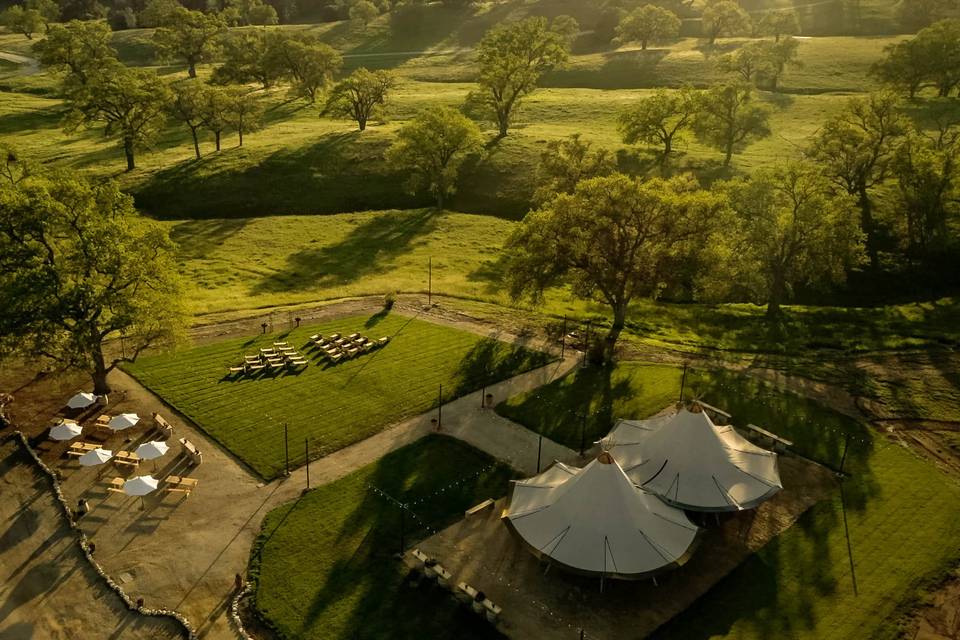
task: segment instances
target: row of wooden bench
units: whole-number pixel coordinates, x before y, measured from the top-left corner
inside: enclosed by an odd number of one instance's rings
[[[317,334],[310,337],[310,341],[321,353],[325,359],[335,364],[341,360],[353,358],[384,346],[390,341],[386,336],[374,341],[358,333],[343,337],[337,333],[327,337]]]
[[[454,596],[464,604],[469,604],[474,612],[485,617],[490,623],[495,623],[502,612],[502,608],[494,603],[481,592],[464,582],[459,582],[453,592]],[[429,557],[418,548],[411,550],[412,557],[418,561],[417,566],[428,579],[436,579],[439,586],[449,588],[452,574],[433,559]]]
[[[187,498],[199,483],[198,479],[173,475],[169,475],[163,481],[165,485],[162,490],[167,493],[183,493]],[[123,489],[125,481],[123,477],[115,477],[107,482],[107,489],[108,493],[125,493]]]

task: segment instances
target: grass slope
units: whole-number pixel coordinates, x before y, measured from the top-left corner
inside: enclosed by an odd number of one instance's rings
[[[720,638],[749,640],[779,637],[821,639],[896,638],[898,608],[913,597],[919,585],[960,558],[955,542],[960,534],[960,488],[956,481],[893,442],[873,435],[862,425],[801,398],[733,374],[688,372],[688,391],[732,412],[736,425],[753,422],[796,441],[795,451],[838,466],[848,432],[852,437],[844,468],[851,473],[841,493],[807,511],[797,524],[766,546],[655,636],[662,638]],[[588,401],[597,415],[588,425],[588,437],[602,436],[614,416],[643,417],[678,398],[681,370],[669,367],[625,362],[610,372],[585,371],[553,383],[535,394],[514,399],[497,410],[572,446],[578,446],[580,422],[574,414]],[[860,596],[854,596],[844,529],[845,506]]]
[[[410,505],[416,518],[406,517],[407,542],[427,527],[438,528],[483,499],[504,495],[512,471],[465,444],[442,436],[427,436],[338,481],[311,491],[292,504],[277,508],[265,518],[260,539],[255,548],[252,574],[258,581],[255,604],[262,615],[287,638],[332,640],[357,638],[378,639],[454,638],[472,640],[502,637],[489,625],[463,610],[447,594],[427,585],[414,589],[403,584],[404,565],[392,555],[399,549],[399,511],[393,503],[367,488],[371,485]]]
[[[145,357],[128,367],[129,372],[189,418],[266,479],[282,474],[285,462],[283,423],[288,425],[292,467],[304,463],[304,440],[310,437],[312,456],[324,455],[375,434],[388,425],[436,406],[439,386],[443,384],[443,400],[448,401],[492,381],[502,379],[547,363],[549,356],[449,328],[401,316],[379,314],[370,318],[352,317],[277,334],[225,341],[169,354]],[[311,356],[312,364],[301,373],[226,379],[227,367],[280,338],[300,349],[309,335],[319,332],[326,334],[359,332],[369,337],[392,336],[390,343],[384,348],[334,366],[324,366],[318,356]]]

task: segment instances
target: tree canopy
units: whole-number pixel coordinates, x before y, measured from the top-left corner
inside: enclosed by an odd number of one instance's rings
[[[666,162],[672,152],[674,143],[685,129],[689,128],[701,107],[701,94],[688,86],[675,91],[660,89],[651,96],[640,100],[632,107],[621,114],[618,119],[618,127],[623,141],[627,144],[643,143],[661,145],[663,149],[661,157],[661,162]]]
[[[616,158],[606,149],[593,147],[592,143],[583,139],[580,134],[573,134],[567,138],[549,141],[540,156],[538,171],[538,187],[534,195],[534,202],[545,202],[559,193],[572,193],[580,182],[587,179],[612,174],[617,168]]]
[[[6,302],[0,306],[0,352],[50,361],[64,368],[78,369],[90,373],[97,395],[110,392],[106,375],[122,361],[133,361],[144,349],[172,342],[184,326],[174,248],[165,231],[136,214],[131,199],[110,182],[94,184],[72,173],[60,173],[32,176],[15,184],[0,177],[0,295]],[[123,339],[122,351],[109,345],[109,340]]]
[[[761,34],[774,36],[776,42],[779,42],[781,37],[785,35],[789,36],[798,35],[801,31],[799,16],[795,10],[785,9],[786,10],[768,11],[763,15],[758,24],[758,28]]]
[[[407,185],[412,192],[427,190],[436,200],[437,208],[442,210],[446,197],[455,192],[457,175],[462,164],[468,155],[482,150],[483,143],[478,126],[458,111],[447,107],[434,107],[424,111],[400,129],[394,142],[387,152],[387,159],[391,166],[412,173]]]
[[[556,30],[557,24],[550,26],[545,18],[535,17],[493,28],[485,34],[479,45],[477,55],[480,68],[478,82],[480,89],[467,98],[470,104],[490,116],[497,123],[500,137],[506,136],[514,114],[524,97],[533,91],[542,75],[567,61],[570,44],[568,37],[564,32]]]
[[[649,42],[660,42],[678,37],[681,24],[679,17],[670,10],[654,5],[648,4],[638,8],[624,16],[617,27],[617,36],[620,42],[624,43],[634,41],[641,42],[641,50],[646,50]]]
[[[44,39],[33,44],[33,50],[42,64],[65,73],[65,90],[69,91],[71,87],[85,84],[90,78],[114,68],[120,64],[117,58],[117,54],[110,44],[111,31],[106,23],[74,20],[62,25],[52,25]]]
[[[334,115],[348,117],[357,122],[360,131],[364,131],[368,121],[386,101],[388,93],[394,85],[393,75],[383,70],[371,71],[361,67],[335,85],[330,91],[323,112]]]
[[[718,37],[741,35],[749,33],[752,27],[752,21],[748,13],[732,0],[711,0],[703,10],[702,19],[703,32],[708,38],[709,44],[713,45]]]
[[[162,58],[183,60],[188,65],[188,73],[191,78],[196,77],[196,65],[212,60],[217,50],[219,37],[226,32],[226,24],[219,14],[210,14],[179,7],[164,16],[164,20],[154,33],[153,40],[159,54]]]
[[[873,192],[886,178],[899,140],[908,130],[909,124],[900,112],[898,99],[891,93],[875,93],[866,98],[851,99],[844,110],[826,122],[812,142],[808,154],[822,166],[825,173],[846,192],[856,197],[861,213],[861,227],[866,236],[867,251],[874,269],[878,266],[878,240],[879,230],[875,222]]]
[[[780,315],[782,304],[791,297],[798,286],[819,287],[843,282],[849,269],[861,263],[863,256],[863,236],[860,230],[855,200],[846,193],[837,191],[835,185],[813,165],[805,163],[790,163],[783,167],[758,170],[748,178],[736,179],[721,186],[729,198],[730,205],[709,244],[706,261],[710,266],[700,280],[701,289],[709,296],[724,299],[744,294],[754,301],[767,304],[767,315],[773,317]]]
[[[912,100],[922,89],[930,87],[935,89],[940,97],[947,97],[960,86],[960,19],[944,20],[922,30],[912,39],[888,45],[885,49],[886,56],[871,67],[872,75],[891,88],[906,92]]]
[[[66,131],[73,131],[82,126],[92,126],[103,122],[105,134],[118,139],[125,153],[128,172],[135,168],[135,151],[152,140],[164,122],[171,95],[169,87],[152,70],[132,69],[118,64],[88,77],[86,83],[72,91],[68,96],[69,111],[65,123]]]
[[[617,173],[580,182],[573,193],[561,193],[538,209],[529,213],[507,241],[505,251],[505,275],[511,294],[516,298],[528,297],[537,300],[548,287],[567,283],[578,297],[602,302],[611,308],[613,321],[604,345],[605,358],[611,358],[625,322],[629,304],[639,296],[655,296],[675,272],[667,267],[677,255],[689,250],[696,240],[708,234],[712,223],[725,206],[723,196],[700,189],[693,177],[640,179]]]
[[[722,151],[725,155],[724,165],[729,166],[733,154],[751,141],[769,135],[769,110],[754,101],[751,86],[740,83],[716,85],[707,91],[700,103],[701,107],[695,118],[694,127],[697,136],[701,141]]]

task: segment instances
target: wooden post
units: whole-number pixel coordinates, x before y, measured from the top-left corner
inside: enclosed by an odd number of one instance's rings
[[[585,431],[588,417],[588,413],[585,411],[583,415],[582,427],[581,428],[580,450],[579,454],[581,457],[584,455],[585,443]]]
[[[284,433],[285,459],[285,474],[289,476],[289,452],[288,431],[288,427],[287,422],[283,423]]]
[[[428,260],[428,306],[432,307],[432,256]]]
[[[405,512],[406,508],[404,504],[400,504],[400,554],[404,553],[405,549]]]
[[[537,474],[541,473],[540,472],[541,462],[542,440],[542,435],[543,434],[539,435],[538,443],[537,466]]]
[[[310,482],[309,465],[310,461],[309,446],[309,439],[305,437],[305,445],[306,467],[306,488],[309,489],[310,487]]]
[[[565,339],[567,331],[566,332],[567,320],[567,316],[564,314],[562,327],[561,346],[561,361],[564,357],[565,353]]]
[[[438,432],[442,427],[442,383],[439,387],[438,398],[438,411],[437,424]]]

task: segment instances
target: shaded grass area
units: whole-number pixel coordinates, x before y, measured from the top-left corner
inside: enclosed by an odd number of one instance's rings
[[[851,440],[844,467],[850,475],[832,498],[813,507],[792,527],[745,562],[685,612],[654,635],[659,638],[894,638],[899,632],[897,624],[899,609],[913,598],[917,588],[960,557],[955,541],[960,533],[960,488],[956,481],[892,441],[873,435],[865,426],[798,396],[732,373],[688,371],[687,393],[732,412],[737,426],[752,422],[795,441],[795,451],[837,467],[849,433]],[[570,415],[589,401],[596,414],[587,425],[592,438],[604,435],[613,416],[644,417],[679,398],[680,368],[623,362],[612,370],[578,372],[543,388],[541,394],[527,394],[500,405],[497,411],[570,445],[578,446],[580,423]],[[844,524],[845,510],[860,596],[854,595]]]
[[[427,584],[415,588],[405,583],[406,568],[394,555],[399,549],[400,510],[392,501],[367,488],[371,486],[409,505],[413,515],[405,517],[406,543],[453,520],[469,507],[489,497],[504,495],[513,471],[462,442],[432,434],[385,457],[337,481],[309,492],[292,504],[276,508],[264,520],[261,536],[254,547],[251,575],[257,581],[256,608],[284,637],[303,639],[386,639],[453,638],[471,640],[502,638],[488,623],[458,606],[448,593]]]
[[[441,384],[444,403],[487,384],[548,363],[550,355],[406,317],[381,313],[369,318],[351,317],[277,334],[229,340],[169,354],[143,357],[126,369],[266,479],[276,477],[285,469],[284,423],[289,433],[291,468],[305,462],[304,439],[310,438],[312,457],[322,456],[366,438],[399,421],[424,412],[437,404]],[[242,362],[244,354],[254,354],[277,339],[286,341],[309,357],[311,364],[300,373],[264,374],[234,378],[227,376],[227,367]],[[388,346],[333,366],[325,365],[317,353],[303,347],[312,333],[330,334],[336,332],[346,335],[356,331],[369,337],[391,336]]]
[[[566,376],[536,390],[508,399],[496,408],[497,412],[571,448],[578,448],[584,423],[582,416],[587,413],[585,440],[588,445],[605,436],[619,418],[636,419],[652,415],[678,401],[683,382],[685,399],[697,398],[732,413],[736,425],[757,424],[794,442],[793,450],[834,468],[839,467],[847,435],[864,446],[850,447],[845,465],[847,469],[857,468],[870,454],[870,437],[866,427],[854,420],[798,396],[782,393],[765,383],[739,374],[720,370],[688,369],[684,384],[682,369],[676,366],[623,362],[613,367],[594,367],[575,370]]]

